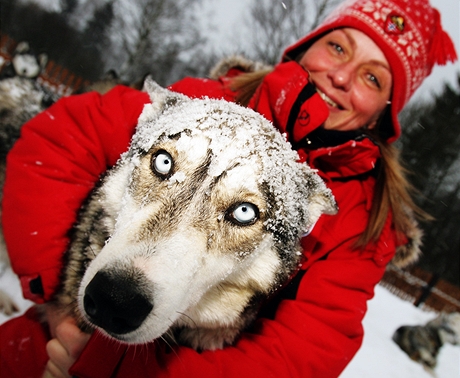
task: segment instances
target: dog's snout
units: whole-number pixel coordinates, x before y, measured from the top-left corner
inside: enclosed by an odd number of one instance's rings
[[[137,280],[125,275],[115,274],[109,274],[103,271],[99,271],[86,287],[83,304],[85,312],[92,323],[113,335],[120,335],[128,333],[139,328],[154,306],[149,299],[140,290]]]

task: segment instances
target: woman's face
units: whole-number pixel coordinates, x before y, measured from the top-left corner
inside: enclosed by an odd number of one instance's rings
[[[373,128],[380,115],[385,108],[390,97],[392,84],[392,76],[389,64],[380,48],[363,32],[350,28],[344,28],[332,31],[314,43],[301,58],[300,63],[310,74],[311,79],[328,106],[330,114],[324,126],[327,129],[344,130],[352,130],[364,127]]]

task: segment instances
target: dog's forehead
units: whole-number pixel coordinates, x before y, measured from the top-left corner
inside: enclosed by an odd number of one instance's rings
[[[307,199],[314,193],[326,193],[327,189],[321,179],[307,166],[298,162],[299,157],[285,138],[273,125],[261,115],[250,109],[221,100],[205,99],[186,99],[182,98],[163,107],[152,104],[146,105],[139,119],[138,126],[132,144],[134,154],[147,152],[159,141],[169,137],[182,139],[183,150],[195,148],[191,145],[187,147],[187,140],[191,143],[198,135],[208,140],[207,152],[211,154],[211,162],[207,173],[213,177],[220,177],[231,168],[238,166],[256,167],[257,171],[253,182],[264,186],[274,199],[275,207],[282,209],[284,221],[293,229],[304,227],[301,223],[308,223],[309,205]],[[246,174],[241,174],[238,181],[243,181],[251,176],[246,170]],[[192,139],[181,138],[186,134]]]
[[[205,135],[212,143],[209,148],[219,150],[234,140],[248,139],[260,129],[261,116],[252,111],[224,101],[207,99],[201,100],[196,99],[169,106],[159,113],[153,104],[146,105],[139,119],[136,135],[136,144],[146,151],[162,136],[174,136],[187,131],[191,135]]]
[[[176,151],[185,159],[198,165],[205,159],[209,151],[212,151],[213,158],[210,163],[209,171],[209,175],[213,177],[219,176],[224,172],[226,173],[222,179],[228,189],[245,188],[252,191],[257,191],[257,179],[260,175],[260,162],[255,155],[242,152],[234,153],[240,149],[229,140],[227,144],[221,144],[218,148],[206,133],[196,132],[191,135],[187,132],[182,132],[174,143]]]
[[[250,157],[251,163],[257,165],[261,154],[265,148],[259,148],[262,142],[270,144],[272,149],[275,143],[271,138],[267,138],[267,131],[274,133],[273,127],[269,122],[253,111],[224,101],[209,100],[190,100],[167,108],[157,117],[153,111],[154,107],[146,106],[140,118],[133,145],[147,151],[158,143],[170,138],[175,140],[176,149],[180,152],[186,152],[189,158],[196,157],[199,161],[205,152],[212,154],[212,162],[209,173],[213,176],[218,176],[239,160],[247,162]]]
[[[259,183],[258,179],[259,175],[258,168],[255,164],[248,163],[250,164],[241,164],[231,168],[226,171],[224,176],[222,179],[222,183],[229,191],[245,189],[250,192],[258,193],[259,187]]]
[[[209,148],[210,140],[203,135],[198,134],[192,136],[185,132],[184,132],[179,135],[174,144],[177,152],[183,155],[183,157],[192,162],[201,162],[206,156]]]

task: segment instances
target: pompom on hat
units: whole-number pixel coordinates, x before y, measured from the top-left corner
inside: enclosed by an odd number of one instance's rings
[[[344,0],[325,20],[320,26],[298,42],[286,49],[283,55],[283,61],[294,60],[313,43],[328,32],[334,29],[346,27],[354,28],[363,32],[371,38],[384,53],[390,65],[393,76],[393,83],[390,110],[384,117],[382,133],[388,142],[393,142],[400,136],[401,130],[398,114],[416,90],[430,73],[435,64],[444,65],[448,62],[455,62],[457,58],[456,52],[452,41],[448,35],[442,28],[439,12],[429,4],[428,0]]]

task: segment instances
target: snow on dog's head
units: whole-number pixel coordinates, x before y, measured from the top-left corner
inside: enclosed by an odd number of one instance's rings
[[[298,162],[298,156],[273,125],[256,112],[222,100],[188,98],[160,87],[149,80],[146,86],[153,102],[143,109],[130,148],[101,186],[96,202],[108,214],[104,220],[110,238],[87,268],[80,288],[81,310],[89,320],[117,339],[133,343],[150,341],[175,328],[180,341],[198,348],[215,348],[231,342],[254,315],[255,299],[278,288],[298,266],[301,256],[299,243],[301,236],[312,227],[322,213],[335,214],[336,206],[330,191],[315,172],[306,165]],[[142,318],[136,315],[130,326],[120,327],[101,320],[93,301],[100,295],[98,287],[107,287],[107,281],[122,281],[130,293],[119,297],[136,297],[145,313]],[[125,310],[131,305],[124,303],[121,307]]]
[[[209,148],[212,155],[209,174],[215,177],[219,176],[231,166],[237,164],[258,166],[258,184],[268,186],[274,201],[275,210],[274,218],[267,219],[267,227],[273,232],[282,236],[283,240],[297,237],[311,228],[322,213],[332,214],[336,213],[336,206],[331,193],[325,186],[320,177],[306,164],[298,162],[299,158],[297,153],[279,132],[270,122],[254,111],[223,100],[201,99],[192,100],[185,96],[165,90],[152,81],[147,79],[146,87],[152,97],[152,104],[146,105],[139,119],[139,125],[130,151],[139,153],[146,152],[163,137],[171,137],[183,133],[181,137],[185,142],[184,148],[193,151],[194,145],[188,142],[187,135],[199,135],[209,140]]]

